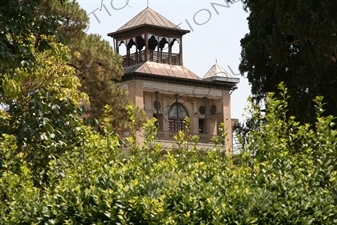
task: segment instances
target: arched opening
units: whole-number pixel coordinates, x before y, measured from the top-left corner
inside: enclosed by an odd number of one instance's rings
[[[137,45],[138,51],[139,51],[143,50],[145,46],[145,42],[144,38],[140,35],[139,34],[136,38]]]
[[[123,66],[127,66],[127,60],[128,62],[127,55],[127,47],[124,41],[120,41],[118,44],[118,53],[122,56],[123,60]]]
[[[128,53],[127,53],[129,57],[128,64],[128,65],[132,65],[136,64],[136,53],[137,49],[136,48],[136,44],[134,40],[132,39],[131,38],[128,42],[127,47]]]
[[[179,54],[180,52],[180,43],[179,39],[175,38],[171,40],[170,44],[171,48],[171,52],[174,53]]]
[[[160,62],[162,63],[169,64],[169,58],[168,51],[169,53],[168,45],[169,47],[168,43],[169,44],[166,38],[164,37],[162,37],[162,38],[158,45],[159,45]]]
[[[127,49],[124,41],[120,41],[118,45],[118,52],[121,56],[125,56],[127,52]]]
[[[136,37],[136,44],[138,52],[137,53],[138,57],[137,61],[138,63],[140,62],[144,62],[145,60],[145,55],[144,51],[145,47],[145,40],[143,36],[140,35]]]
[[[149,60],[152,61],[157,62],[157,52],[156,54],[157,50],[158,42],[155,36],[153,35],[148,35],[151,37],[148,40],[149,57]]]
[[[170,43],[171,53],[171,64],[176,65],[180,65],[180,39],[175,38],[173,39],[172,39]]]
[[[133,47],[137,45],[136,44],[134,40],[132,39],[131,38],[128,42],[127,46],[129,51],[130,51],[131,54],[135,52],[136,48],[137,47]]]
[[[183,130],[185,126],[185,120],[184,122],[185,117],[188,117],[188,115],[187,111],[184,106],[180,103],[175,103],[170,107],[169,112],[168,118],[169,122],[169,131],[174,131]]]

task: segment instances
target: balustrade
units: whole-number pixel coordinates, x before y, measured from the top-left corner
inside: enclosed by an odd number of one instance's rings
[[[175,65],[181,65],[180,61],[180,57],[179,53],[173,53],[169,54],[168,52],[163,52],[151,51],[151,49],[148,53],[148,61],[149,61],[166,64]],[[145,53],[145,49],[141,51],[130,54],[122,56],[123,60],[123,66],[129,66],[138,64],[146,61]]]

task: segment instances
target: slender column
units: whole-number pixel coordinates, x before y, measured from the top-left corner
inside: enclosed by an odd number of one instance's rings
[[[157,105],[158,103],[158,96],[159,92],[155,92],[156,100]],[[159,119],[158,117],[159,111],[158,113],[159,108],[158,110],[158,104],[156,107],[157,121]]]
[[[171,65],[172,65],[172,51],[171,38],[167,38],[169,39],[168,48],[169,52],[168,50],[168,64]]]
[[[113,38],[114,43],[114,47],[116,48],[113,50],[117,53],[119,53],[119,51],[118,40],[114,39]]]
[[[129,64],[130,58],[130,50],[128,46],[128,40],[126,40],[126,45],[125,43],[126,51],[126,60],[127,58],[126,62],[126,66],[129,66],[130,62]]]
[[[208,134],[208,128],[207,113],[207,97],[202,98],[204,99],[205,113],[205,133]]]
[[[149,42],[148,37],[148,33],[145,33],[145,61],[149,61],[149,53],[148,40]]]
[[[180,65],[183,65],[183,54],[182,39],[182,35],[179,40],[180,40],[180,47],[179,51]]]
[[[175,95],[176,101],[176,106],[177,120],[177,134],[179,130],[179,114],[178,105],[178,101],[179,95],[177,94]]]
[[[158,36],[156,36],[158,44],[157,45],[157,62],[160,63],[161,62],[161,58],[162,56],[161,51],[159,45],[160,41],[160,37]]]
[[[136,45],[135,58],[135,64],[138,64],[139,61],[138,56],[138,42],[136,37],[135,40]]]
[[[158,130],[156,131],[159,131],[160,126],[159,115],[159,105],[158,96],[159,92],[155,92],[156,104],[155,103],[156,113],[157,120],[156,122],[157,128]]]

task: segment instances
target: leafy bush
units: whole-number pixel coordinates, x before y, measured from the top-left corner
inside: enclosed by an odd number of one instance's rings
[[[45,188],[37,188],[33,183],[34,178],[24,160],[14,150],[16,140],[11,136],[3,134],[0,146],[0,159],[2,164],[0,178],[0,212],[0,224],[337,224],[336,206],[337,202],[336,182],[337,178],[336,165],[336,132],[333,128],[334,117],[322,117],[323,106],[321,97],[316,98],[317,112],[317,122],[315,126],[301,125],[292,118],[287,119],[286,113],[287,101],[286,88],[281,85],[283,99],[279,100],[269,95],[267,103],[268,113],[264,116],[254,114],[264,121],[258,129],[249,131],[244,149],[241,149],[241,158],[234,164],[232,158],[215,151],[202,152],[188,149],[162,155],[160,146],[155,144],[153,139],[156,129],[151,127],[155,122],[150,120],[145,129],[146,145],[129,154],[124,154],[119,138],[108,125],[104,128],[106,136],[101,136],[88,129],[81,134],[84,142],[49,162],[48,176],[50,181]],[[258,110],[258,106],[252,106],[253,110]]]

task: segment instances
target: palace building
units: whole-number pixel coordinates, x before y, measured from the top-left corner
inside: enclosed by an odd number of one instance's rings
[[[200,77],[192,72],[183,65],[183,36],[191,31],[179,27],[152,9],[147,7],[133,18],[117,30],[108,34],[114,41],[115,49],[123,58],[124,73],[121,83],[122,87],[128,91],[128,95],[138,107],[143,108],[149,118],[155,117],[158,121],[158,140],[168,147],[173,141],[173,137],[179,130],[184,128],[184,117],[190,117],[190,133],[200,136],[199,142],[201,146],[208,147],[212,146],[210,139],[218,134],[218,126],[224,122],[227,129],[226,148],[232,149],[232,132],[235,120],[231,118],[231,94],[236,88],[240,78],[234,78],[219,65],[215,63],[206,74]],[[137,141],[142,142],[141,132],[137,137]]]

